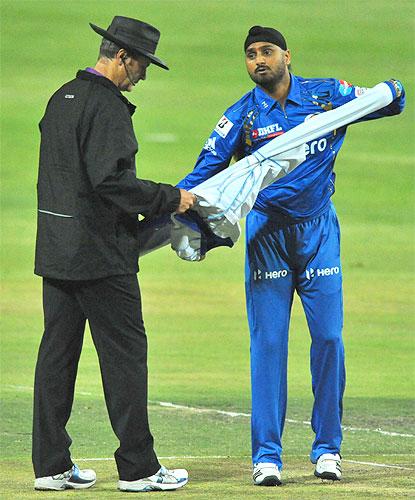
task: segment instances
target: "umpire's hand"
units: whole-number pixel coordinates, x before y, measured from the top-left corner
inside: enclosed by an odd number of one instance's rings
[[[193,206],[196,201],[196,196],[193,194],[183,189],[180,189],[181,199],[180,198],[180,203],[177,209],[176,208],[176,213],[183,213],[185,212]]]

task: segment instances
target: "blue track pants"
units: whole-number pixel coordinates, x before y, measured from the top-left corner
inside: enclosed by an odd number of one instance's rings
[[[286,412],[287,396],[287,363],[289,323],[294,290],[300,295],[312,340],[310,358],[314,403],[311,422],[315,437],[310,456],[314,464],[322,453],[339,453],[342,439],[341,423],[342,413],[342,400],[345,384],[344,351],[342,339],[343,314],[342,295],[342,279],[340,261],[340,231],[334,207],[330,206],[326,212],[313,220],[292,224],[273,219],[253,209],[248,216],[246,223],[247,252],[246,265],[246,301],[251,340],[252,434],[252,463],[271,462],[282,468],[282,436]]]

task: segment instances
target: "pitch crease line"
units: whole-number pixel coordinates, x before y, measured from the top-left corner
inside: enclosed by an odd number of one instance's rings
[[[218,459],[241,458],[250,458],[247,456],[231,456],[227,455],[199,456],[188,455],[190,456],[158,456],[157,458],[161,460],[180,459],[196,459],[200,460],[200,459],[204,460],[211,459]],[[107,457],[97,458],[76,458],[72,459],[76,462],[87,461],[112,461],[116,460],[112,457]]]
[[[199,408],[183,405],[175,404],[170,402],[156,401],[149,401],[149,403],[158,405],[164,407],[168,407],[177,409],[181,409],[198,413],[214,413],[234,417],[251,417],[251,413],[236,412],[213,409],[205,408]],[[383,435],[401,437],[415,438],[415,434],[400,433],[378,429],[361,428],[346,426],[342,426],[343,431],[362,432],[375,432]],[[311,422],[286,418],[286,422],[290,423],[299,424],[310,426]]]
[[[384,464],[362,461],[357,461],[348,459],[344,459],[343,462],[351,463],[356,464],[368,465],[376,467],[394,468],[404,470],[415,471],[415,468],[410,468],[396,465]]]
[[[194,456],[190,455],[188,456],[163,456],[157,457],[161,460],[171,460],[175,459],[186,460],[195,459],[200,460],[223,459],[232,459],[251,458],[248,456],[234,456],[224,455],[202,456]],[[373,466],[373,467],[392,468],[402,470],[415,471],[415,468],[410,468],[402,466],[396,465],[379,463],[362,461],[351,460],[347,459],[343,459],[343,462],[355,464]],[[114,461],[114,457],[104,457],[102,458],[78,458],[74,459],[75,462],[104,461]],[[305,458],[309,456],[304,455]]]
[[[168,407],[177,409],[181,409],[198,413],[214,413],[234,417],[251,417],[251,413],[236,412],[205,408],[199,408],[183,405],[175,404],[170,402],[156,401],[149,401],[149,403],[163,407]],[[342,431],[363,432],[373,432],[392,437],[400,437],[415,438],[415,434],[392,432],[394,431],[385,431],[379,428],[379,429],[360,428],[347,426],[342,426]],[[32,392],[34,387],[8,384],[3,384],[3,388]],[[287,418],[285,422],[296,424],[301,424],[309,426],[312,424],[308,421],[303,421]],[[92,396],[92,393],[88,392],[76,391],[77,394],[85,396]]]

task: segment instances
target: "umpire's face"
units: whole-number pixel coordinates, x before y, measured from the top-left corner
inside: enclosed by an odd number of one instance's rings
[[[124,55],[120,60],[120,82],[118,86],[121,91],[131,91],[136,84],[141,80],[146,80],[146,73],[147,69],[150,64],[150,59],[144,56],[138,55],[133,57],[128,55]]]
[[[291,59],[289,50],[284,50],[276,45],[269,42],[255,42],[248,46],[245,53],[245,61],[248,72],[252,80],[259,85],[266,88],[275,87],[284,77],[288,73],[288,69]]]

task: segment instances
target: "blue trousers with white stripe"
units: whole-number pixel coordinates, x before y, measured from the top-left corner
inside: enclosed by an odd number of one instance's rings
[[[314,401],[311,423],[315,436],[310,456],[314,464],[322,453],[339,453],[342,439],[341,423],[342,413],[342,400],[345,384],[344,351],[342,337],[343,315],[342,292],[342,278],[340,262],[340,231],[334,207],[330,206],[323,214],[312,220],[291,224],[267,216],[255,210],[251,211],[246,220],[247,255],[246,262],[246,301],[251,340],[252,436],[252,463],[271,462],[282,468],[282,437],[286,412],[287,396],[287,364],[289,324],[294,291],[300,295],[312,340],[310,354],[310,360]]]

